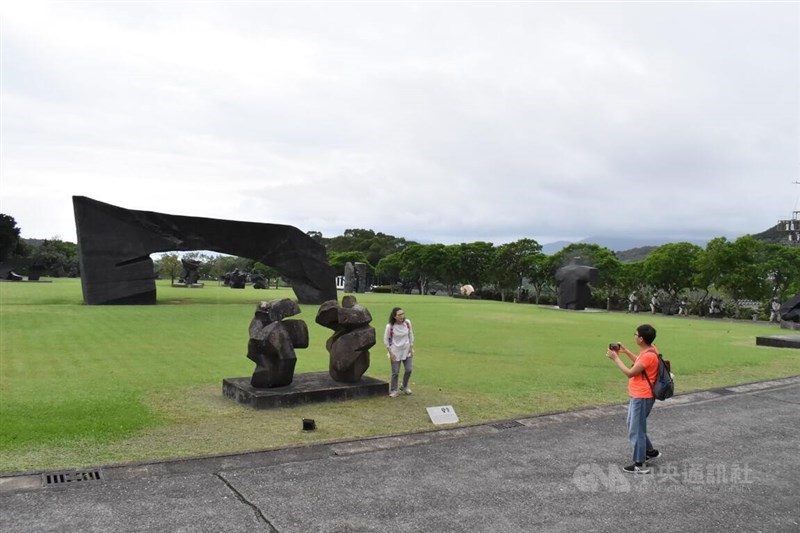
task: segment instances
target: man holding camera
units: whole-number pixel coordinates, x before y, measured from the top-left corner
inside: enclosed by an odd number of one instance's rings
[[[643,324],[636,329],[635,340],[640,349],[637,356],[621,343],[610,344],[607,355],[628,378],[629,404],[627,418],[629,440],[633,446],[633,464],[623,468],[623,472],[635,474],[646,474],[650,471],[645,462],[661,456],[660,452],[654,448],[647,434],[647,420],[655,400],[650,384],[655,382],[658,368],[658,349],[653,345],[656,335],[656,330],[650,324]],[[625,353],[633,363],[630,368],[619,357],[620,352]],[[644,372],[648,373],[646,378]]]

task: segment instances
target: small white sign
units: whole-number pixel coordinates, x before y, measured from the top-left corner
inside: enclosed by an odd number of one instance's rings
[[[428,407],[427,411],[431,420],[435,424],[440,424],[457,423],[459,420],[453,407],[449,405],[445,406]]]

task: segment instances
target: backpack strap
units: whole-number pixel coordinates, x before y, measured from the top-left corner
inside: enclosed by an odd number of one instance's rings
[[[656,397],[655,392],[653,385],[646,373],[646,370],[642,370],[642,374],[647,381],[652,393],[654,398]],[[660,353],[656,352],[658,364],[659,366],[660,364],[662,356]],[[657,377],[658,375],[658,366],[657,367]]]
[[[391,346],[393,336],[394,324],[391,324],[390,328],[389,339],[389,343]],[[408,328],[409,334],[411,331],[411,325],[409,321],[408,320],[404,320],[404,325]]]
[[[654,353],[658,356],[660,356],[660,355],[656,350],[651,347],[646,351],[649,352]],[[649,381],[649,379],[646,374],[646,370],[643,370],[642,372],[642,376]]]

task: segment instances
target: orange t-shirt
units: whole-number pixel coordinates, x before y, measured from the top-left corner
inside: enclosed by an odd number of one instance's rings
[[[654,345],[640,352],[637,357],[637,361],[641,361],[651,383],[655,383],[658,367],[658,350]],[[653,398],[653,393],[647,380],[640,372],[634,376],[629,378],[628,387],[628,393],[631,398]]]

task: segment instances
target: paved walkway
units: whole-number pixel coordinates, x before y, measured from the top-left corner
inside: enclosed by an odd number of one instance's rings
[[[658,403],[650,417],[651,437],[664,456],[654,461],[651,475],[624,475],[619,467],[629,462],[630,450],[625,437],[625,406],[618,405],[480,426],[242,455],[99,469],[102,479],[43,486],[41,475],[0,478],[0,532],[30,532],[189,531],[246,532],[431,532],[632,531],[800,531],[800,376],[685,395]]]

